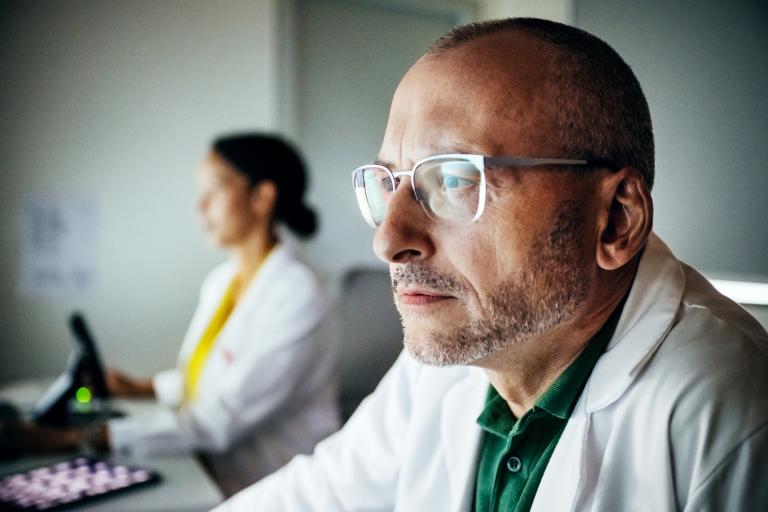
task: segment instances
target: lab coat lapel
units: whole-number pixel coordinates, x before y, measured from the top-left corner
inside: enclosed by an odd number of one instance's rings
[[[566,512],[577,510],[575,506],[579,495],[582,489],[584,456],[585,445],[589,428],[589,416],[586,412],[584,396],[575,405],[574,410],[549,462],[540,483],[531,508],[531,512],[549,512],[553,511]]]
[[[598,361],[584,391],[586,398],[586,409],[588,413],[599,410],[618,400],[629,387],[643,368],[648,364],[671,329],[680,306],[685,287],[685,277],[679,262],[673,257],[670,250],[656,235],[652,233],[639,265],[635,280],[613,337],[605,353]]]
[[[445,395],[441,421],[442,443],[449,482],[450,501],[452,506],[450,512],[466,511],[471,509],[476,463],[481,432],[476,420],[482,410],[489,383],[484,371],[471,367],[469,374],[449,389]]]
[[[219,334],[217,344],[220,348],[225,347],[232,350],[239,350],[241,344],[249,342],[251,338],[242,336],[243,332],[253,331],[248,327],[253,325],[268,324],[267,319],[272,313],[272,305],[269,300],[269,288],[275,281],[275,274],[283,265],[283,261],[287,258],[288,252],[283,244],[277,245],[244,291],[242,296]],[[226,284],[228,286],[234,274],[234,269]]]
[[[203,283],[198,305],[185,335],[177,363],[180,368],[185,368],[187,363],[220,303],[223,296],[233,277],[235,270],[235,264],[231,259],[219,265],[212,271]]]
[[[644,251],[633,286],[607,351],[598,361],[555,449],[540,483],[531,512],[570,511],[587,508],[595,485],[594,479],[599,473],[602,453],[593,453],[588,444],[592,413],[611,405],[623,395],[643,368],[648,364],[673,325],[685,286],[685,278],[679,263],[667,247],[656,235],[652,234]]]

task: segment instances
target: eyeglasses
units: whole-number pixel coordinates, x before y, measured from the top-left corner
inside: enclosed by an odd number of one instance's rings
[[[482,214],[485,206],[486,186],[485,170],[500,167],[572,166],[594,166],[613,167],[604,160],[592,159],[559,159],[508,157],[490,157],[474,154],[444,154],[426,158],[417,162],[411,170],[393,171],[381,165],[363,165],[352,172],[354,190],[360,210],[367,223],[376,229],[385,217],[388,205],[403,177],[410,177],[413,194],[427,215],[434,220],[446,221],[457,224],[466,224],[476,221]]]

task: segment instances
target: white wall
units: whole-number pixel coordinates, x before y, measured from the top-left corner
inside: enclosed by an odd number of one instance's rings
[[[65,321],[70,310],[80,307],[90,319],[106,360],[146,373],[171,365],[193,308],[202,275],[223,256],[205,246],[194,210],[194,169],[214,133],[246,127],[276,129],[278,125],[277,76],[277,0],[81,1],[0,2],[0,134],[0,217],[4,218],[0,234],[0,333],[2,352],[0,382],[14,377],[57,373],[61,369],[70,343]],[[25,297],[18,292],[19,210],[22,196],[45,192],[79,193],[95,199],[97,209],[95,289],[87,296]]]
[[[491,19],[511,17],[537,17],[569,24],[573,24],[576,0],[478,0],[478,19]]]

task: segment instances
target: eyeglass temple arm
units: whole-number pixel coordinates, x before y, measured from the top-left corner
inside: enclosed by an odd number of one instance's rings
[[[547,165],[572,165],[596,167],[603,167],[616,171],[619,167],[609,160],[597,158],[591,159],[557,159],[535,158],[499,157],[484,157],[484,164],[487,166],[512,166],[529,167]]]

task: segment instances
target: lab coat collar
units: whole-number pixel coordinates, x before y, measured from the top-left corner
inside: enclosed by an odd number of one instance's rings
[[[659,237],[652,233],[641,257],[634,281],[614,334],[604,355],[599,359],[585,388],[585,410],[587,414],[606,407],[621,397],[638,375],[651,359],[672,327],[684,293],[685,277],[680,264]]]
[[[253,321],[253,309],[240,304],[257,304],[261,296],[268,295],[268,288],[274,285],[277,274],[285,269],[286,262],[295,257],[292,252],[285,244],[278,242],[261,266],[256,274],[247,285],[240,300],[231,313],[218,335],[217,345],[224,346],[228,344],[228,340],[241,340],[241,336],[233,333],[242,333],[244,323]],[[198,316],[200,323],[190,327],[190,332],[196,333],[193,342],[183,349],[179,359],[184,366],[207,324],[214,314],[220,303],[222,296],[234,277],[237,270],[237,262],[232,258],[222,264],[210,285],[211,293],[205,293],[205,302],[201,302],[200,307],[203,313]]]
[[[265,288],[274,285],[276,273],[285,268],[285,262],[293,257],[292,253],[288,247],[279,242],[272,249],[258,270],[256,274],[247,285],[243,293],[241,302],[248,303],[252,303],[256,298],[265,294]],[[230,259],[227,263],[227,271],[222,276],[219,286],[222,290],[226,288],[234,277],[237,270],[237,265],[234,259]],[[242,309],[236,307],[232,313],[230,318],[239,318],[242,314]],[[230,320],[224,326],[223,331],[227,329],[229,325],[236,323]],[[219,302],[215,302],[210,313],[212,315]]]
[[[685,288],[685,278],[681,266],[668,248],[655,234],[651,234],[640,261],[634,282],[615,332],[606,352],[598,361],[558,443],[540,483],[531,511],[537,512],[582,510],[588,508],[589,494],[587,490],[594,487],[595,483],[588,480],[596,475],[586,470],[584,459],[593,413],[610,405],[621,397],[652,358],[674,324]]]
[[[247,295],[258,295],[263,293],[262,289],[265,285],[273,282],[272,276],[282,268],[284,268],[283,262],[292,257],[292,253],[285,244],[278,242],[271,250],[244,292]],[[233,267],[233,274],[235,270]]]

